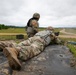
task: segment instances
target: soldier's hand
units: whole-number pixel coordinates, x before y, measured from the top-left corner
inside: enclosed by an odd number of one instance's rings
[[[38,27],[38,22],[36,20],[32,20],[31,25],[35,27]]]

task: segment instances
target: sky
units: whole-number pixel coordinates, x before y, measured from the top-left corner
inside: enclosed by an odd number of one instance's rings
[[[0,0],[0,24],[10,25],[21,26],[26,26],[26,25],[28,21],[33,15],[33,14],[37,12],[38,13],[40,14],[39,25],[41,27],[53,26],[54,27],[76,27],[76,0]]]

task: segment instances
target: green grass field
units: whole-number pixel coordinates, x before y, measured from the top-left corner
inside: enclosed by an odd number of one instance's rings
[[[0,33],[26,33],[26,32],[25,28],[10,28],[8,29],[4,29],[0,30]],[[55,28],[55,32],[60,31],[62,29],[60,28]],[[39,31],[41,31],[45,29],[46,28],[39,28]]]
[[[0,30],[0,33],[25,33],[26,32],[25,28],[10,28],[8,29],[4,29]]]
[[[0,33],[7,33],[5,34],[10,33],[12,33],[10,34],[15,33],[19,33],[26,34],[26,32],[25,28],[11,28],[7,29],[4,29],[0,30]],[[16,35],[0,35],[0,40],[16,40]],[[60,31],[61,29],[60,28],[56,28],[55,31],[56,33],[56,31]],[[39,28],[39,31],[41,31],[45,29],[46,28]],[[25,40],[27,36],[28,35],[25,35]]]
[[[68,44],[68,47],[75,57],[76,57],[76,45]]]

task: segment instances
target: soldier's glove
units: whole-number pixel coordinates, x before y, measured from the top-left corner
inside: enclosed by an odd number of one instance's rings
[[[61,32],[55,32],[53,33],[57,36],[59,36],[59,33]]]

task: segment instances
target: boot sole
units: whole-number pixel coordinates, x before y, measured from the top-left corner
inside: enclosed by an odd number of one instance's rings
[[[18,59],[19,58],[17,58],[13,55],[12,51],[7,48],[6,47],[3,51],[4,55],[7,57],[8,61],[9,64],[12,69],[19,70],[21,69],[21,65]]]

